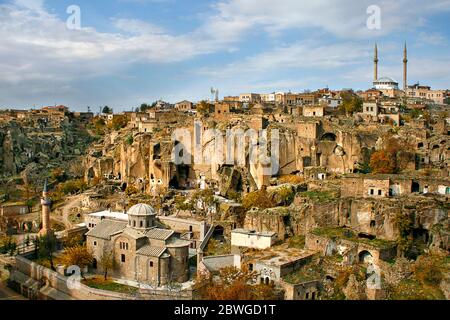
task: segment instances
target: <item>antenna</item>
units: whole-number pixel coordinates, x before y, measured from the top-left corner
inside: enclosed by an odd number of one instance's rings
[[[211,87],[210,91],[211,93],[211,101],[217,101],[215,102],[219,101],[219,90],[214,88],[215,87]]]

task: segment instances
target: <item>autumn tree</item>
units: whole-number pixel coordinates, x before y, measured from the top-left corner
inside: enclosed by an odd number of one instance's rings
[[[362,111],[363,103],[362,99],[356,95],[352,93],[348,92],[341,93],[342,103],[339,107],[339,109],[346,112],[346,114],[353,114],[354,112],[358,112]]]
[[[269,195],[265,186],[262,189],[254,192],[249,193],[245,195],[243,199],[242,204],[245,210],[249,210],[254,207],[256,207],[262,209],[272,208],[276,206],[276,205],[272,199]]]
[[[202,116],[207,116],[211,111],[214,107],[212,104],[204,100],[197,105],[196,109],[198,114]]]
[[[99,260],[99,264],[101,268],[103,271],[105,281],[107,280],[108,272],[112,269],[114,268],[114,259],[113,252],[111,251],[107,251],[105,250]]]
[[[371,172],[375,173],[376,174],[391,174],[395,172],[396,166],[395,161],[391,155],[387,152],[385,150],[381,150],[376,152],[371,156],[370,164]]]
[[[279,182],[283,184],[285,183],[294,184],[299,184],[304,183],[304,178],[300,176],[292,174],[290,175],[285,175],[280,177]]]
[[[406,169],[410,163],[414,162],[415,158],[415,153],[409,150],[413,150],[412,146],[408,142],[394,137],[389,137],[391,138],[386,139],[383,149],[379,151],[372,154],[370,162],[370,168],[373,173],[386,173],[390,174],[399,172]]]
[[[277,292],[274,285],[257,284],[257,273],[250,271],[246,268],[240,269],[233,267],[225,267],[219,271],[219,275],[215,277],[210,274],[203,274],[198,277],[194,286],[195,289],[201,299],[208,300],[274,300],[278,298]]]
[[[114,130],[117,131],[127,126],[128,124],[128,119],[125,117],[121,116],[117,116],[115,117],[114,117],[109,126],[109,128]]]
[[[77,266],[81,269],[82,269],[92,263],[94,258],[93,259],[92,253],[88,250],[86,246],[77,245],[75,246],[67,249],[64,253],[61,258],[62,262],[67,266]]]

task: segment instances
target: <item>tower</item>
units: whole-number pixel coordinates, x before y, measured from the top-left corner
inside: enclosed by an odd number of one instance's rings
[[[379,60],[378,57],[378,51],[377,44],[375,44],[374,59],[374,81],[377,81],[378,79],[378,64]]]
[[[408,61],[407,56],[407,46],[405,42],[403,57],[403,89],[406,93],[407,87],[407,65]]]
[[[51,205],[52,201],[51,200],[48,196],[48,189],[47,180],[45,180],[44,187],[41,200],[41,204],[42,208],[41,217],[42,227],[39,233],[39,234],[44,235],[51,233],[50,217]]]

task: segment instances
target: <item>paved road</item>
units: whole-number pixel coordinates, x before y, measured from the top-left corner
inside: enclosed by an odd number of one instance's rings
[[[27,300],[26,298],[20,295],[6,286],[4,283],[0,283],[0,301],[3,300]]]

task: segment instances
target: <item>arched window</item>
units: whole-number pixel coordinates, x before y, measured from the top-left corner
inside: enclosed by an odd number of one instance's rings
[[[134,219],[133,223],[133,227],[136,227],[136,221]]]
[[[153,261],[150,261],[149,266],[151,267],[155,266],[154,265]]]

